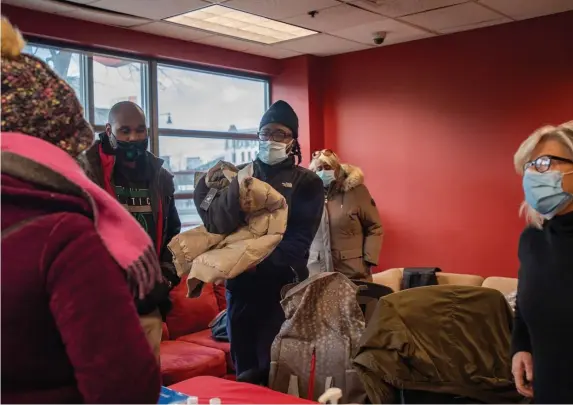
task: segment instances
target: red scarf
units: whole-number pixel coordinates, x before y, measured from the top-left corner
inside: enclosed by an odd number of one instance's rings
[[[150,238],[131,215],[111,196],[104,190],[88,179],[76,161],[65,152],[56,146],[41,139],[30,136],[14,133],[2,133],[1,142],[1,150],[20,156],[43,166],[47,169],[60,174],[72,183],[82,189],[84,196],[91,206],[95,227],[109,253],[126,272],[131,283],[139,297],[143,298],[154,286],[158,282],[162,281],[160,266]]]

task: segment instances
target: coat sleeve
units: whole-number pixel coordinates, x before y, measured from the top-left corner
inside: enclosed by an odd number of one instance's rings
[[[165,208],[167,211],[167,221],[164,242],[162,248],[161,261],[172,263],[172,256],[167,246],[173,238],[181,232],[181,221],[175,204],[174,193],[174,186],[173,179],[170,175],[167,181],[170,183],[167,188],[169,195],[165,196],[162,200],[169,200],[169,205]]]
[[[46,290],[49,306],[75,374],[78,387],[85,403],[157,403],[160,387],[160,376],[159,367],[141,327],[125,277],[125,272],[118,266],[105,247],[91,220],[79,214],[64,214],[61,220],[55,225],[42,257],[41,267],[46,277]]]
[[[99,185],[92,168],[87,158],[86,151],[84,151],[78,156],[76,160],[78,164],[88,178],[93,182]]]
[[[531,342],[528,328],[522,316],[518,305],[520,294],[519,288],[522,271],[521,269],[518,274],[518,287],[514,317],[513,327],[512,332],[512,345],[511,349],[512,355],[518,352],[523,351],[531,353]]]
[[[169,192],[167,198],[169,202],[167,209],[167,215],[166,234],[164,239],[164,243],[162,247],[162,253],[160,258],[162,271],[163,276],[174,286],[178,285],[180,280],[173,264],[173,258],[168,246],[168,245],[173,238],[181,232],[181,221],[175,204],[174,193],[175,188],[174,187],[173,179],[170,175],[168,180],[170,183],[168,188]]]
[[[313,173],[309,172],[302,180],[291,200],[290,212],[286,230],[282,240],[272,253],[262,264],[263,271],[268,268],[287,265],[294,269],[301,280],[308,277],[307,263],[309,249],[319,227],[324,207],[324,193],[322,181]]]
[[[512,354],[522,351],[531,352],[531,342],[528,328],[522,316],[519,305],[521,294],[521,286],[523,286],[522,280],[525,269],[521,267],[518,272],[518,284],[512,334],[511,350]],[[531,242],[531,237],[538,231],[530,227],[526,227],[520,236],[518,251],[518,256],[521,263],[522,257],[522,250],[529,251]]]
[[[143,299],[136,299],[135,301],[137,310],[140,315],[150,314],[157,306],[164,318],[171,308],[171,304],[169,298],[170,291],[181,282],[173,263],[173,257],[168,245],[172,238],[180,233],[181,229],[181,222],[175,205],[173,176],[166,171],[161,175],[161,181],[165,182],[161,188],[162,192],[161,201],[170,201],[166,207],[162,207],[165,213],[163,217],[166,221],[164,228],[165,233],[159,259],[163,278],[164,281],[156,284],[151,292]]]
[[[216,195],[206,211],[200,206],[209,192],[209,187],[205,184],[205,175],[199,179],[194,192],[194,201],[198,212],[208,232],[218,234],[229,234],[233,232],[242,224],[243,218],[240,205],[239,196],[239,185],[237,176],[232,180],[229,186],[224,189],[218,191]]]
[[[368,190],[365,186],[359,186],[356,190],[360,204],[359,217],[362,227],[364,236],[363,255],[365,261],[372,265],[377,265],[379,261],[379,257],[383,240],[383,229],[378,210],[375,203]]]

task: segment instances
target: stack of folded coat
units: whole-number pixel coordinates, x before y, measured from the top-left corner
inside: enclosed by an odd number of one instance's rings
[[[252,165],[248,165],[240,171],[230,163],[221,161],[206,174],[205,183],[211,188],[221,190],[229,186],[234,177],[238,175],[241,209],[245,218],[245,224],[229,235],[210,234],[203,225],[174,237],[168,246],[173,255],[173,262],[180,278],[186,277],[189,290],[188,296],[193,297],[199,293],[204,282],[218,283],[231,279],[252,268],[268,257],[280,242],[286,229],[288,210],[286,201],[282,195],[265,182],[252,177]]]

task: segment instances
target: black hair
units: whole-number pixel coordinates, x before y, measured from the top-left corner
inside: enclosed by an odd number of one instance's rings
[[[141,107],[135,103],[130,101],[121,101],[112,106],[108,114],[108,123],[112,124],[111,123],[115,122],[115,119],[118,113],[124,108],[134,108],[138,110],[142,115],[145,119],[145,113]]]
[[[302,155],[300,145],[298,142],[299,141],[295,138],[294,137],[290,154],[297,157],[297,165],[301,165],[300,164],[302,160]]]

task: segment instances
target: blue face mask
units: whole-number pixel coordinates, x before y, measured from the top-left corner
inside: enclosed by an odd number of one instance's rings
[[[324,187],[327,187],[336,179],[334,170],[322,170],[318,172],[317,173],[318,177],[323,181]]]
[[[548,171],[543,173],[539,173],[535,171],[526,171],[523,177],[523,186],[526,202],[536,211],[548,219],[552,218],[564,207],[573,200],[573,194],[564,191],[562,186],[563,176],[573,172],[566,173],[562,173],[558,171]]]

